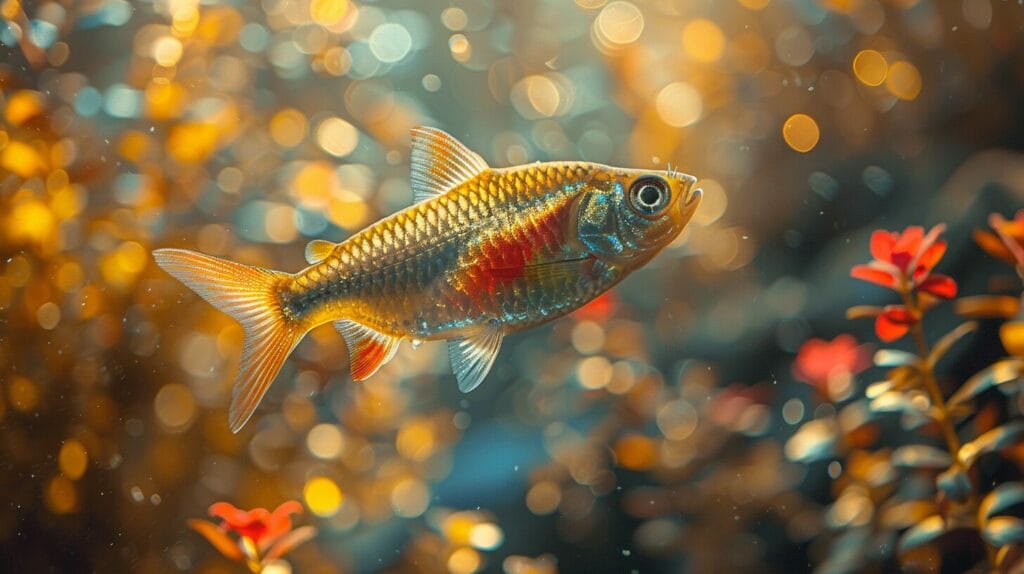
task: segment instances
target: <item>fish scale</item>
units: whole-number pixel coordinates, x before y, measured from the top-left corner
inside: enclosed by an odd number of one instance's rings
[[[153,252],[157,263],[219,309],[239,320],[245,331],[244,351],[232,398],[230,424],[235,432],[247,421],[290,352],[306,332],[320,324],[333,322],[348,345],[352,379],[365,380],[393,357],[401,340],[447,340],[452,367],[461,390],[469,392],[487,376],[505,335],[555,319],[577,309],[650,260],[682,230],[699,203],[699,192],[690,193],[694,178],[680,173],[630,170],[583,162],[553,162],[498,169],[489,168],[481,157],[441,130],[418,128],[413,131],[411,182],[415,204],[377,222],[338,245],[316,239],[305,249],[309,266],[292,274],[252,267],[184,250],[163,249]],[[640,205],[638,198],[654,198],[661,203]]]

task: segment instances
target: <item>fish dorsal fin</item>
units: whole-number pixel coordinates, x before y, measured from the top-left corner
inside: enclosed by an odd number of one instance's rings
[[[354,381],[362,381],[374,374],[380,367],[392,359],[399,345],[401,339],[384,334],[364,325],[348,320],[340,320],[335,322],[335,326],[343,337],[349,350],[351,375]]]
[[[414,203],[418,203],[440,195],[487,169],[488,165],[479,155],[472,151],[454,137],[439,129],[423,126],[412,129],[411,174],[411,184],[414,195]]]
[[[457,379],[459,388],[462,392],[467,393],[475,389],[484,379],[493,365],[504,336],[496,325],[489,325],[463,338],[449,340],[449,354],[453,371]]]
[[[308,243],[305,249],[305,257],[308,264],[312,264],[317,263],[327,258],[333,251],[337,244],[326,240],[314,239]]]

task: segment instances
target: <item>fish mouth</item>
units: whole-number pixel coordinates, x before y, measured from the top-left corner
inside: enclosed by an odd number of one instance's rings
[[[679,202],[679,208],[682,213],[693,213],[696,209],[702,199],[703,193],[702,189],[693,187],[697,180],[694,176],[682,175],[678,177],[684,182],[684,195]]]

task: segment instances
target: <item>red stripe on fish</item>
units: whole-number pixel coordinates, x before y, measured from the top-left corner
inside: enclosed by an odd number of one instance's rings
[[[526,267],[537,262],[538,256],[558,250],[563,245],[565,224],[570,210],[568,201],[554,207],[539,217],[532,219],[524,226],[497,233],[481,243],[479,250],[476,254],[476,262],[465,270],[462,280],[461,290],[476,299],[485,294],[492,295],[524,275]]]

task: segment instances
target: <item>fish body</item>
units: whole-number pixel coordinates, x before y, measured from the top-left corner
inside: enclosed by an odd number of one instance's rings
[[[678,173],[621,169],[587,162],[553,162],[499,169],[489,168],[482,158],[439,129],[418,128],[413,131],[412,166],[413,205],[379,221],[339,244],[315,239],[305,250],[309,267],[292,274],[256,268],[184,250],[163,249],[153,252],[158,264],[217,307],[240,321],[246,332],[242,363],[234,389],[230,425],[237,432],[250,416],[289,353],[306,332],[323,323],[334,322],[348,344],[353,380],[365,380],[391,358],[402,340],[448,340],[451,361],[461,389],[467,392],[479,385],[491,367],[504,335],[555,319],[577,309],[647,262],[681,232],[699,203],[700,190],[692,190],[694,177]]]

